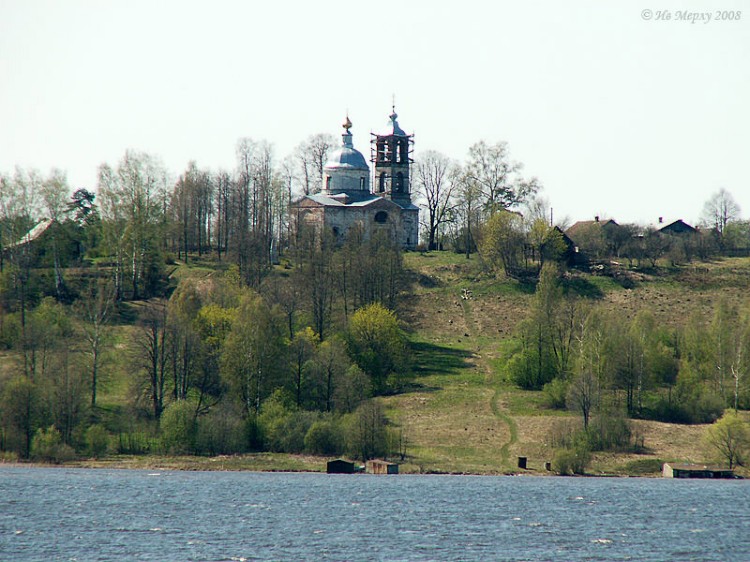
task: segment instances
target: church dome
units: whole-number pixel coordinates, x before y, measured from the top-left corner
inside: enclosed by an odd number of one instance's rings
[[[398,116],[395,111],[395,106],[392,113],[389,117],[389,123],[383,130],[378,132],[376,136],[400,136],[404,137],[408,136],[403,129],[402,130],[397,121]]]
[[[361,170],[365,170],[370,171],[364,155],[353,147],[352,136],[350,129],[352,125],[348,117],[344,125],[345,132],[342,136],[343,141],[342,146],[331,153],[324,167],[325,170],[336,170],[340,169]]]

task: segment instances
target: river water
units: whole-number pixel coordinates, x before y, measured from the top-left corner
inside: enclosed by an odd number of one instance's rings
[[[0,561],[109,561],[113,560],[196,561],[286,560],[482,560],[750,560],[750,481],[533,477],[389,476],[218,472],[164,472],[11,467],[0,467]]]

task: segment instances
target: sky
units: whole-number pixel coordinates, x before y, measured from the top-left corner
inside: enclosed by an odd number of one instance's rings
[[[401,127],[415,135],[415,151],[436,150],[463,162],[472,143],[507,141],[512,159],[524,164],[523,175],[537,177],[557,223],[605,217],[623,223],[681,219],[696,225],[707,200],[723,187],[741,207],[743,219],[750,217],[750,5],[739,0],[507,1],[382,0],[378,2],[311,0],[224,1],[156,0],[0,0],[0,173],[13,174],[15,167],[65,170],[72,188],[96,189],[97,168],[103,163],[115,165],[129,148],[158,155],[175,178],[194,160],[203,168],[233,170],[236,143],[242,136],[272,142],[279,161],[313,133],[339,134],[347,112],[353,123],[354,145],[369,158],[369,133],[386,125],[394,99]]]

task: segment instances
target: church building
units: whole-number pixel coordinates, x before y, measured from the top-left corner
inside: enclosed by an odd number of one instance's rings
[[[378,232],[385,231],[405,249],[415,249],[418,242],[419,208],[411,202],[410,168],[413,145],[413,135],[409,135],[402,130],[397,121],[395,109],[385,130],[372,134],[371,160],[374,168],[372,179],[366,158],[353,146],[352,124],[348,117],[343,125],[342,145],[331,154],[323,170],[323,187],[321,193],[304,196],[291,204],[291,213],[299,227],[305,225],[332,233],[338,241],[343,241],[351,228],[358,226],[367,240]]]

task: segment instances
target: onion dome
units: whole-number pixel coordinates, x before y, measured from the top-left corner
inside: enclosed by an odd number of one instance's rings
[[[342,146],[331,153],[324,167],[325,170],[349,169],[356,170],[365,170],[369,171],[368,165],[363,155],[353,147],[352,135],[350,131],[352,124],[347,115],[346,121],[342,125],[346,132],[342,136]]]
[[[390,121],[386,127],[381,131],[377,133],[377,136],[401,136],[405,137],[408,136],[399,125],[397,121],[398,116],[395,110],[395,105],[391,114],[389,117]]]

